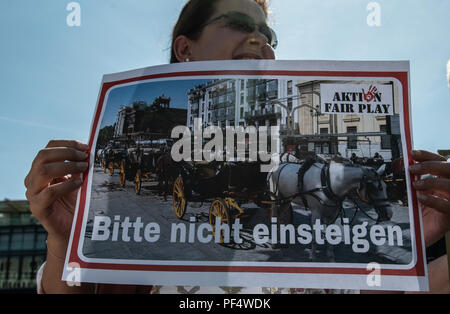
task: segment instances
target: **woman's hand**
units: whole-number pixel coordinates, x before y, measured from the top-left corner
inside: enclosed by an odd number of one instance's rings
[[[419,180],[413,183],[414,188],[418,191],[418,200],[422,205],[422,211],[425,242],[427,247],[433,244],[444,236],[446,232],[450,230],[450,163],[442,156],[426,151],[412,151],[412,158],[418,163],[409,167],[411,174],[419,176]],[[420,179],[420,176],[429,174],[435,177]]]
[[[48,233],[48,245],[51,246],[52,253],[60,257],[64,257],[66,251],[73,219],[73,215],[76,203],[77,191],[82,184],[81,175],[88,167],[87,161],[89,146],[76,141],[64,140],[53,140],[48,143],[45,149],[41,150],[34,159],[31,169],[24,182],[27,189],[26,196],[30,204],[30,208],[33,215],[37,218]]]

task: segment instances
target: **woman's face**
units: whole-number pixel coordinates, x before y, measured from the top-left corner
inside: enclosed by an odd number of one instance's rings
[[[222,60],[253,59],[275,59],[273,48],[268,44],[266,37],[259,32],[258,28],[252,33],[248,33],[232,29],[226,26],[226,19],[224,18],[209,24],[204,27],[198,40],[190,41],[190,55],[186,58],[191,61]],[[251,17],[257,25],[266,23],[266,17],[261,7],[254,0],[221,0],[213,16],[209,19],[210,21],[215,18],[233,11],[243,13]],[[187,61],[185,58],[178,61]]]

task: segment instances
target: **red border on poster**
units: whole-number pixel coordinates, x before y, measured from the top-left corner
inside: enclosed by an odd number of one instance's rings
[[[72,241],[68,263],[78,263],[82,269],[94,269],[134,271],[185,272],[236,272],[257,273],[316,274],[367,275],[371,272],[365,268],[314,267],[255,266],[205,266],[161,265],[118,264],[110,263],[92,263],[83,261],[78,255],[78,251],[82,222],[85,210],[88,178],[89,172],[86,172],[81,190],[75,228]],[[408,161],[411,166],[413,162],[410,153],[412,149],[411,126],[409,104],[409,83],[408,72],[376,72],[334,71],[276,71],[270,70],[260,71],[256,70],[230,71],[200,71],[180,72],[157,74],[126,79],[102,84],[101,90],[89,141],[89,146],[92,147],[107,92],[114,86],[135,82],[154,79],[193,76],[222,76],[227,75],[234,76],[238,75],[253,76],[271,76],[332,77],[373,77],[394,78],[400,81],[402,85],[404,129],[406,141]],[[414,188],[411,185],[414,227],[417,250],[417,262],[411,269],[380,269],[380,275],[405,276],[425,276],[422,241],[421,240],[419,208]],[[412,182],[414,176],[410,176]]]

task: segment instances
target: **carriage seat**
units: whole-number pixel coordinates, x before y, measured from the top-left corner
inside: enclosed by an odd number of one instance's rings
[[[215,165],[209,162],[202,161],[200,162],[195,162],[195,168],[194,166],[196,176],[200,179],[209,179],[215,177],[217,173],[217,169]]]

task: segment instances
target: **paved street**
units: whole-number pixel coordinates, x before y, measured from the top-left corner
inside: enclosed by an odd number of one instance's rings
[[[252,234],[254,226],[261,223],[270,224],[269,211],[252,204],[243,205],[246,215],[240,218],[243,226],[240,236],[244,240],[242,244],[234,244],[220,245],[213,242],[204,244],[198,242],[192,243],[170,243],[170,235],[171,225],[182,222],[175,216],[172,204],[172,195],[168,196],[167,201],[160,195],[155,182],[147,182],[143,184],[141,195],[136,195],[134,191],[134,183],[128,181],[124,188],[120,187],[119,182],[118,171],[111,177],[103,172],[100,168],[95,168],[94,173],[89,216],[84,248],[83,251],[87,257],[146,260],[177,260],[214,261],[309,262],[310,245],[293,244],[285,248],[274,249],[268,244],[258,245],[253,239]],[[403,246],[372,246],[369,252],[362,254],[354,253],[349,245],[340,244],[335,247],[335,256],[336,262],[366,263],[374,261],[380,263],[409,263],[411,256],[408,209],[396,204],[393,219],[383,225],[394,224],[399,225],[403,231]],[[113,221],[117,214],[122,219],[129,216],[132,223],[137,217],[141,217],[143,223],[157,222],[161,228],[161,238],[155,243],[130,241],[126,243],[121,241],[91,241],[92,228],[94,216],[108,216]],[[208,222],[208,216],[210,202],[188,204],[187,211],[182,221],[189,227],[191,217],[196,217],[196,226]],[[300,206],[294,206],[294,226],[302,224],[310,224],[310,213]],[[370,227],[375,222],[359,212],[353,220],[352,226],[367,221]],[[319,252],[317,261],[328,261],[325,252],[326,246],[318,246]],[[355,210],[351,204],[344,204],[346,214],[351,220],[354,216]],[[376,217],[374,209],[366,208],[367,214]],[[134,236],[130,230],[130,237]]]

